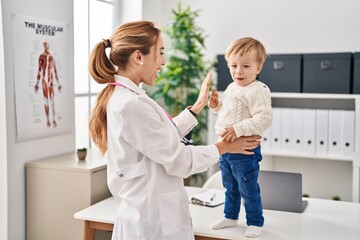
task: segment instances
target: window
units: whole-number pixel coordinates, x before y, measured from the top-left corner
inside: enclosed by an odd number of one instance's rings
[[[88,122],[90,111],[96,100],[96,97],[103,87],[90,78],[88,67],[88,61],[90,53],[93,47],[104,38],[109,38],[113,30],[113,15],[114,1],[108,0],[76,0],[74,3],[74,60],[75,64],[74,68],[75,74],[74,78],[75,98],[75,116],[76,138],[76,148],[88,147],[94,147],[91,141],[88,128]]]

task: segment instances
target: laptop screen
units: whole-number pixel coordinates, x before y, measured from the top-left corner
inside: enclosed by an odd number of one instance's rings
[[[299,173],[268,171],[261,170],[259,174],[259,183],[261,191],[262,203],[264,209],[277,210],[283,211],[298,212],[303,212],[308,202],[302,200],[302,175]]]

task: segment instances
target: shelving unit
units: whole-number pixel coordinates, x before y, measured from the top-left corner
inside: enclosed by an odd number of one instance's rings
[[[295,108],[318,109],[350,110],[355,111],[354,155],[352,156],[347,156],[331,155],[321,156],[313,154],[303,153],[297,153],[290,151],[263,151],[263,156],[272,160],[288,158],[304,160],[304,164],[311,164],[311,160],[322,160],[322,164],[326,163],[326,161],[335,161],[345,163],[350,163],[352,166],[352,182],[348,184],[352,186],[352,202],[360,202],[360,95],[356,94],[336,94],[290,93],[272,93],[272,106],[280,108]],[[217,138],[214,132],[214,127],[216,116],[213,112],[209,114],[208,137],[208,143],[215,143]],[[324,184],[324,187],[328,188],[330,187]],[[223,93],[219,93],[220,97]],[[335,164],[337,162],[331,162]]]
[[[330,155],[322,156],[297,153],[285,152],[262,152],[266,156],[275,158],[278,157],[301,158],[319,159],[326,160],[352,162],[352,202],[360,202],[360,95],[354,94],[319,94],[297,93],[272,93],[272,106],[282,108],[298,108],[321,109],[348,110],[355,111],[355,123],[354,156],[348,156]]]

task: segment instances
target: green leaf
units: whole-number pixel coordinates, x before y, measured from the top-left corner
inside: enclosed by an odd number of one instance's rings
[[[167,36],[170,41],[166,45],[166,51],[173,54],[168,57],[166,65],[162,68],[151,95],[155,100],[164,104],[167,111],[173,116],[177,114],[188,106],[194,104],[197,99],[201,86],[202,82],[208,71],[214,69],[215,64],[215,60],[209,61],[205,60],[204,56],[205,46],[205,40],[207,37],[202,29],[196,24],[196,20],[200,13],[200,10],[193,11],[190,7],[183,8],[179,1],[177,8],[171,10],[170,15],[171,21],[163,31]],[[201,138],[206,135],[201,132],[206,131],[207,125],[207,108],[205,108],[197,117],[199,124],[193,130],[193,140],[195,144],[204,144],[205,140]]]

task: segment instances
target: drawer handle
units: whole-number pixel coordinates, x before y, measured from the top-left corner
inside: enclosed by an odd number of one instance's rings
[[[324,70],[328,70],[332,68],[332,64],[331,61],[321,61],[321,69]]]
[[[273,64],[273,68],[276,70],[282,70],[284,67],[284,62],[282,61],[274,61]]]

